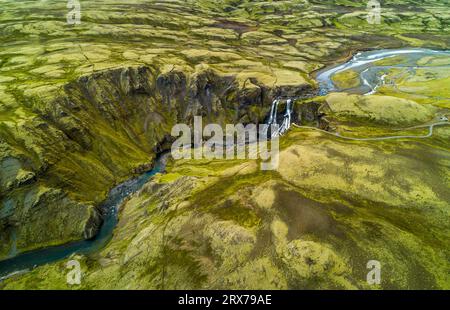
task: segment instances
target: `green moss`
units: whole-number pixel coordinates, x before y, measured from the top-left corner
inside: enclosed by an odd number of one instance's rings
[[[367,96],[349,95],[345,93],[333,93],[328,96],[326,101],[332,115],[347,120],[363,120],[370,123],[404,127],[422,124],[432,120],[436,111],[435,107],[420,105],[413,101],[392,97],[375,95],[373,96]]]
[[[258,217],[256,213],[250,209],[246,208],[242,206],[234,205],[230,206],[224,205],[211,209],[209,212],[217,216],[222,220],[231,220],[235,222],[241,226],[248,228],[256,227],[260,225],[262,220]]]
[[[347,89],[357,87],[360,85],[360,80],[359,73],[353,70],[346,70],[332,76],[332,80],[335,85],[340,89]]]
[[[159,182],[166,183],[170,183],[175,181],[181,177],[182,177],[182,175],[178,173],[170,173],[162,175],[158,178]]]

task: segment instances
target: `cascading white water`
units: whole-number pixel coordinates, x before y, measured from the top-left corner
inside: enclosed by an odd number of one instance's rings
[[[279,129],[279,135],[282,135],[290,129],[291,125],[292,104],[292,99],[288,99],[286,105],[286,110],[282,124]]]
[[[271,110],[268,122],[267,124],[270,125],[274,123],[274,119],[276,124],[276,118],[277,112],[279,101],[279,99],[275,99],[272,104]]]
[[[291,127],[292,111],[293,107],[292,100],[288,99],[286,103],[286,108],[283,120],[278,130],[277,131],[272,133],[272,138],[282,135],[287,132],[290,128]],[[273,101],[269,118],[267,125],[277,124],[277,114],[278,106],[280,101],[281,100],[277,99]]]

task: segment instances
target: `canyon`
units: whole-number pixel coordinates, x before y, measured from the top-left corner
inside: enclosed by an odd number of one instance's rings
[[[449,126],[430,127],[433,135],[421,140],[367,141],[363,139],[384,136],[426,136],[429,124],[449,114],[447,57],[419,58],[427,67],[413,71],[394,67],[382,78],[394,83],[379,85],[373,97],[346,91],[359,86],[356,72],[343,71],[331,78],[342,92],[329,94],[321,88],[320,70],[332,68],[367,50],[418,49],[449,50],[448,10],[437,1],[425,1],[419,10],[412,1],[397,1],[384,9],[382,25],[367,25],[365,7],[357,1],[150,1],[146,2],[106,0],[83,4],[82,23],[67,26],[63,18],[66,4],[48,0],[42,3],[6,1],[0,22],[4,34],[0,51],[0,260],[6,262],[25,253],[76,243],[97,236],[104,220],[103,205],[116,185],[152,170],[158,155],[171,148],[171,128],[178,123],[192,124],[194,116],[202,116],[206,122],[221,124],[280,122],[283,126],[279,170],[261,173],[258,160],[168,161],[165,174],[156,173],[116,206],[119,220],[107,242],[93,252],[72,255],[81,261],[86,277],[80,288],[255,288],[370,288],[364,281],[366,262],[379,257],[391,277],[383,282],[382,288],[449,288],[448,273],[449,199],[448,182]],[[65,288],[63,261],[56,260],[22,274],[15,274],[0,284],[2,288]],[[286,118],[305,128],[291,127],[282,121]],[[395,66],[388,59],[376,66]]]

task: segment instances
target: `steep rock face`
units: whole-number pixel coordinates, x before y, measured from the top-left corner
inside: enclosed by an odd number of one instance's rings
[[[304,84],[286,86],[285,91],[281,85],[273,89],[254,79],[241,80],[232,75],[222,75],[208,68],[202,68],[190,74],[175,70],[164,72],[150,66],[142,66],[109,70],[82,77],[64,86],[57,98],[48,103],[38,98],[21,98],[27,104],[27,115],[24,121],[11,124],[2,123],[0,127],[1,166],[0,181],[0,259],[12,256],[23,251],[94,236],[100,224],[100,217],[96,206],[104,199],[109,188],[116,183],[148,168],[153,156],[169,145],[171,127],[178,122],[191,124],[195,115],[204,116],[205,121],[221,123],[262,122],[268,111],[273,97],[284,91],[299,95],[312,87]]]
[[[300,125],[307,125],[317,127],[321,129],[328,130],[329,128],[329,124],[326,118],[326,114],[321,109],[323,105],[321,102],[313,101],[307,101],[296,105],[294,111],[295,121]]]

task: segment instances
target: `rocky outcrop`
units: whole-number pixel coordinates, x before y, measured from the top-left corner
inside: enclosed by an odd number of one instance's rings
[[[313,126],[324,130],[328,130],[330,126],[322,107],[323,107],[323,103],[314,101],[308,101],[306,102],[300,102],[295,106],[294,115],[294,120],[297,124],[305,126]]]

